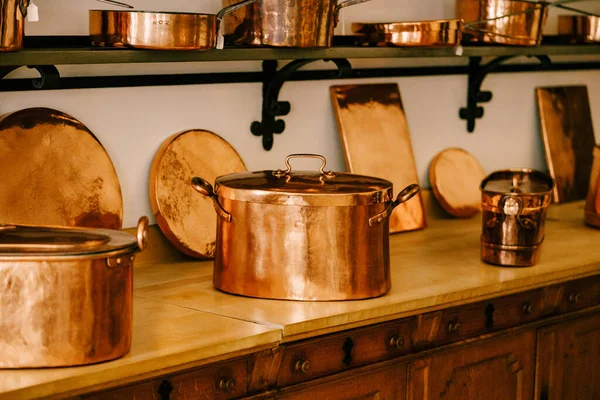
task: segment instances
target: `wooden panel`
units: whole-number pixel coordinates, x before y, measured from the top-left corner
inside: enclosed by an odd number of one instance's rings
[[[536,399],[543,400],[594,400],[600,398],[600,314],[596,313],[595,315],[555,325],[542,329],[539,334],[538,345],[538,375],[536,389]]]
[[[174,375],[168,375],[155,380],[83,397],[85,400],[162,400],[161,394],[170,400],[176,400],[183,399],[187,400],[204,399],[208,398],[218,400],[223,400],[235,398],[245,395],[247,391],[248,359],[242,359],[234,361],[222,363]]]
[[[330,90],[334,112],[336,113],[339,134],[344,147],[347,165],[350,172],[384,178],[392,182],[395,195],[410,184],[419,183],[411,143],[410,135],[397,84],[366,84],[364,85],[350,85],[332,86]],[[396,208],[389,221],[390,232],[399,232],[425,228],[426,222],[422,199],[419,193],[412,199]]]
[[[347,369],[396,357],[410,352],[410,341],[413,318],[399,322],[381,324],[365,328],[361,328],[329,336],[321,339],[304,341],[287,347],[284,353],[278,378],[278,386],[284,386],[320,377]],[[305,361],[309,362],[310,367],[305,371],[299,370],[298,366]]]
[[[495,331],[516,326],[539,319],[543,315],[542,293],[540,289],[513,295],[449,309],[420,315],[417,319],[417,327],[414,332],[413,339],[413,345],[415,349],[420,349],[433,347]]]
[[[312,400],[316,399],[331,400],[404,400],[406,393],[406,364],[395,364],[390,366],[364,369],[357,373],[350,373],[323,379],[284,390],[275,398],[289,400]]]
[[[409,370],[409,399],[416,400],[443,399],[448,400],[496,400],[513,399],[524,400],[533,399],[535,343],[535,331],[526,331],[515,335],[477,343],[454,350],[443,352],[411,363]]]
[[[595,140],[589,104],[587,86],[564,86],[562,87],[545,87],[536,89],[541,131],[545,147],[546,163],[549,171],[556,182],[554,193],[554,199],[555,203],[585,199],[588,189],[593,159],[593,151]]]

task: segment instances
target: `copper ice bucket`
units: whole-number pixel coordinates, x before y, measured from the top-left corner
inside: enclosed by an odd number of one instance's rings
[[[27,8],[29,4],[29,0],[0,0],[0,52],[7,51],[16,51],[22,49],[23,45],[24,29],[24,21],[27,14]]]
[[[491,174],[482,181],[480,188],[482,195],[482,222],[481,255],[482,260],[488,263],[503,266],[532,266],[539,261],[541,246],[544,239],[544,226],[547,209],[551,201],[554,182],[550,176],[544,173],[529,169],[511,169],[498,171]]]
[[[236,11],[224,18],[224,35],[226,44],[243,45],[308,48],[313,47],[328,47],[332,45],[334,29],[337,24],[339,9],[371,0],[346,0],[338,3],[338,0],[258,0],[252,6]],[[224,6],[231,4],[236,0],[221,0]]]
[[[391,289],[389,261],[389,217],[396,206],[414,196],[420,190],[416,184],[407,186],[394,201],[392,194],[392,183],[384,179],[347,173],[325,171],[325,158],[318,155],[291,155],[286,158],[287,169],[230,174],[216,178],[214,190],[211,184],[197,176],[192,181],[194,188],[203,195],[211,197],[218,215],[213,282],[216,288],[229,293],[262,298],[317,301],[361,299],[382,296]],[[291,159],[299,157],[319,158],[323,163],[319,171],[294,171],[290,164]]]
[[[585,223],[591,226],[598,227],[600,228],[600,193],[598,184],[600,179],[600,146],[596,145],[593,151],[594,157],[588,190],[585,204],[584,219]]]

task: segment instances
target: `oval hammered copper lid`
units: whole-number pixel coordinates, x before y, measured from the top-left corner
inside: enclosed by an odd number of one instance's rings
[[[382,203],[392,200],[392,183],[385,179],[348,173],[325,171],[326,161],[323,156],[311,154],[293,154],[286,158],[287,169],[271,170],[232,174],[217,178],[215,192],[218,196],[237,201],[274,204],[312,206],[347,206]],[[316,158],[322,160],[320,171],[294,171],[289,163],[292,158]]]
[[[136,238],[131,234],[121,231],[105,229],[88,229],[50,226],[16,225],[0,225],[0,259],[20,260],[34,258],[57,258],[79,256],[91,256],[128,250],[137,248]]]

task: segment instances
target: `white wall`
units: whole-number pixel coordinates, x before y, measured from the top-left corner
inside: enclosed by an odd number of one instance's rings
[[[121,180],[125,206],[125,227],[134,226],[139,216],[152,214],[147,195],[149,165],[160,143],[171,134],[184,129],[201,128],[217,132],[235,147],[251,170],[280,168],[287,153],[312,152],[324,154],[333,170],[346,169],[329,98],[329,85],[346,83],[398,82],[407,115],[420,181],[423,186],[428,186],[427,165],[439,150],[455,146],[465,148],[479,158],[487,171],[510,167],[529,167],[545,169],[533,88],[540,86],[583,84],[588,86],[594,125],[600,128],[600,71],[578,72],[492,74],[485,80],[484,89],[493,91],[494,99],[485,106],[485,117],[477,121],[476,132],[467,134],[466,122],[458,118],[458,109],[466,104],[467,76],[450,76],[333,81],[291,82],[285,84],[279,98],[292,102],[292,112],[284,118],[287,126],[284,134],[276,136],[273,151],[267,152],[262,149],[261,138],[254,137],[249,130],[250,123],[260,117],[261,99],[261,84],[241,84],[27,92],[13,92],[0,95],[0,114],[34,106],[51,107],[73,115],[89,127],[101,141],[111,156]],[[353,21],[429,19],[454,17],[453,0],[374,0],[370,3],[348,8],[343,20],[346,25]],[[94,1],[38,0],[41,22],[27,24],[27,33],[31,35],[67,34],[83,35],[87,33],[87,9],[107,7]],[[201,72],[225,70],[259,70],[259,62],[230,63],[79,66],[60,67],[63,75]],[[183,1],[130,1],[140,9],[215,12],[219,9],[220,0]],[[420,65],[441,60],[351,60],[355,66]],[[10,77],[29,76],[30,71],[18,71]],[[548,21],[548,33],[555,25],[552,13]]]

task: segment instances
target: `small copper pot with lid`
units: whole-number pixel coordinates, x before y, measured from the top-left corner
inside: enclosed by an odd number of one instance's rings
[[[391,289],[389,262],[389,237],[388,220],[394,208],[414,196],[420,190],[417,184],[408,185],[394,201],[392,194],[392,183],[384,179],[347,173],[325,171],[326,161],[323,156],[311,154],[294,154],[286,157],[286,170],[248,172],[225,175],[216,179],[214,191],[210,183],[201,178],[193,178],[192,183],[197,192],[212,198],[218,215],[213,283],[215,287],[226,292],[253,297],[296,300],[338,300],[361,299],[383,295]],[[323,162],[319,171],[293,171],[290,162],[293,158],[318,158]]]
[[[90,364],[110,360],[123,356],[129,351],[132,337],[132,286],[134,254],[146,246],[148,230],[148,218],[142,217],[138,224],[137,237],[122,231],[111,230],[19,225],[0,225],[0,368],[22,368],[59,367]]]
[[[481,254],[482,260],[488,263],[505,266],[532,266],[539,261],[541,246],[544,239],[544,226],[547,209],[551,201],[554,182],[550,176],[541,172],[529,169],[511,169],[498,171],[491,174],[482,181],[480,188],[482,195],[482,222]]]

